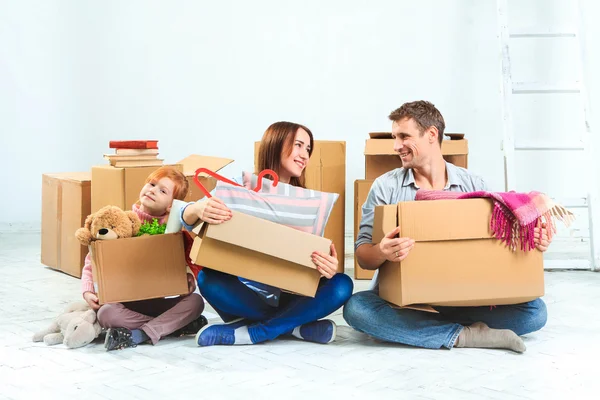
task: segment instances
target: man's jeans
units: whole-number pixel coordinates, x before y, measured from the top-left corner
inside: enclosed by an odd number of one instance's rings
[[[340,308],[352,296],[353,282],[347,275],[338,273],[330,279],[322,278],[314,298],[286,293],[282,293],[278,308],[270,306],[255,292],[242,283],[238,277],[203,267],[198,276],[198,286],[202,295],[220,315],[222,319],[226,322],[242,317],[250,321],[248,330],[253,343],[258,343],[274,339],[283,334],[290,333],[296,327],[325,317]]]
[[[344,318],[350,326],[359,331],[381,340],[426,348],[437,349],[443,347],[450,349],[454,346],[459,334],[463,328],[476,322],[483,322],[491,328],[500,329],[510,329],[518,335],[522,335],[539,330],[545,325],[547,318],[546,304],[539,298],[530,302],[521,304],[492,307],[434,307],[440,314],[408,309],[399,309],[393,308],[374,291],[363,291],[353,295],[344,307]]]

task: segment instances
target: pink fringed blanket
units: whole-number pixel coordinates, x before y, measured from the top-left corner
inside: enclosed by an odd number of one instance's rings
[[[426,190],[420,189],[416,195],[416,200],[468,199],[473,198],[491,198],[495,204],[490,224],[490,228],[496,238],[503,241],[514,251],[519,247],[524,251],[529,251],[535,247],[534,236],[534,228],[540,226],[543,221],[546,225],[547,233],[550,239],[556,231],[556,226],[553,217],[561,221],[568,227],[574,219],[574,215],[559,204],[554,203],[546,194],[538,192],[523,193],[509,192],[495,192],[479,191],[466,193],[445,191]]]

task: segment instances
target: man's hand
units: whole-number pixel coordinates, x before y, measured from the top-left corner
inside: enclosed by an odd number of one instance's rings
[[[94,311],[96,311],[100,308],[99,301],[99,300],[96,294],[88,291],[83,294],[83,298]]]
[[[383,238],[379,244],[379,250],[384,256],[386,260],[393,262],[398,262],[404,260],[408,255],[410,251],[414,246],[415,242],[413,239],[401,237],[401,238],[394,237],[400,233],[400,227],[397,227]]]
[[[549,237],[548,232],[546,228],[546,223],[542,222],[538,227],[534,228],[534,242],[537,249],[542,252],[545,252],[548,248],[552,240]]]
[[[187,273],[188,292],[188,294],[190,294],[194,292],[196,288],[196,280],[193,274]]]

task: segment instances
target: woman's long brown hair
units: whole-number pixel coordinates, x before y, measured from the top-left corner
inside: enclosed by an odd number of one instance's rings
[[[311,131],[305,126],[295,123],[282,121],[274,123],[268,127],[263,136],[259,146],[257,168],[256,174],[265,169],[271,169],[279,174],[281,167],[281,160],[283,152],[287,156],[292,153],[296,132],[301,128],[307,132],[310,138],[309,157],[312,155],[313,147],[313,136]],[[290,184],[294,186],[305,187],[305,168],[300,177],[291,177]]]

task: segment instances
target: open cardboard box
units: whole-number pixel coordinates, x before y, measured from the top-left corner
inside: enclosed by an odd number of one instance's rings
[[[394,169],[402,167],[402,162],[398,155],[394,150],[394,140],[391,136],[391,132],[373,132],[369,134],[370,138],[366,140],[365,151],[365,180],[374,179]],[[467,139],[450,140],[446,139],[442,141],[442,154],[445,160],[459,167],[468,168],[468,143]]]
[[[526,252],[520,250],[513,252],[492,236],[489,226],[493,207],[492,201],[488,199],[462,199],[458,200],[414,201],[376,207],[373,234],[373,243],[379,243],[385,235],[399,225],[401,236],[415,239],[415,244],[408,257],[400,263],[386,262],[379,268],[379,294],[384,300],[399,306],[422,304],[445,306],[480,306],[514,304],[530,301],[544,295],[544,274],[542,253],[537,250]]]
[[[93,278],[95,290],[98,295],[100,304],[143,300],[178,295],[188,294],[187,275],[187,269],[182,232],[144,236],[111,240],[101,240],[95,241],[88,247],[91,253]]]
[[[108,165],[92,166],[91,211],[94,212],[107,205],[112,205],[128,211],[139,198],[139,193],[142,188],[147,177],[161,166],[141,167],[124,167],[119,168]],[[190,190],[184,201],[197,201],[205,196],[193,181],[194,174],[198,168],[203,167],[216,172],[233,162],[231,159],[197,155],[190,155],[173,165],[185,174],[190,185]],[[210,192],[216,185],[216,179],[200,173],[199,179]]]
[[[326,141],[316,140],[313,144],[314,146],[311,158],[306,168],[305,175],[307,188],[319,191],[339,194],[339,198],[333,208],[324,232],[324,237],[331,239],[338,255],[338,272],[344,273],[345,251],[345,194],[346,190],[345,186],[346,180],[346,142],[342,141]],[[258,150],[261,142],[255,142],[255,169],[258,164]]]
[[[329,252],[330,240],[269,221],[238,212],[233,211],[233,217],[226,223],[215,225],[201,223],[192,230],[196,235],[190,254],[192,262],[205,267],[273,286],[297,294],[314,297],[321,277],[311,259],[311,255],[314,251]]]
[[[79,278],[83,267],[87,249],[81,245],[75,236],[75,231],[83,226],[85,219],[90,213],[91,177],[90,172],[66,172],[68,173],[42,174],[42,213],[41,236],[41,262],[51,268],[56,269],[73,276]]]

